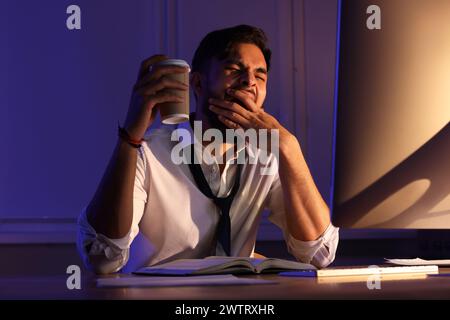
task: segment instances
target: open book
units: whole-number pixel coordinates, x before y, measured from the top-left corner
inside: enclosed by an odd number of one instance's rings
[[[313,265],[287,260],[271,258],[262,259],[243,257],[232,257],[213,256],[202,259],[183,259],[148,267],[141,268],[134,272],[135,274],[148,275],[173,275],[180,276],[195,275],[218,274],[233,274],[252,273],[256,274],[263,273],[277,273],[282,271],[295,270],[313,270],[317,269]]]

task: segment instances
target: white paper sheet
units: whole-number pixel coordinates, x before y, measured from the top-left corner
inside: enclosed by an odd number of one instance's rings
[[[450,259],[442,260],[426,260],[418,258],[414,258],[416,259],[386,259],[385,258],[386,262],[397,265],[412,266],[437,265],[440,266],[450,266]]]
[[[115,278],[103,278],[97,279],[97,287],[159,287],[182,286],[207,286],[230,285],[244,285],[267,284],[272,284],[277,283],[276,281],[236,277],[232,275],[206,275],[204,276],[172,277],[168,276],[161,277],[147,276],[127,276]]]

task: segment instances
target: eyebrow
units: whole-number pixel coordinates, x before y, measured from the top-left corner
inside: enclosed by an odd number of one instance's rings
[[[232,59],[228,59],[223,62],[226,64],[235,64],[239,66],[241,68],[245,68],[245,67],[241,61]],[[254,70],[258,73],[261,73],[267,75],[267,69],[263,67],[259,67]]]

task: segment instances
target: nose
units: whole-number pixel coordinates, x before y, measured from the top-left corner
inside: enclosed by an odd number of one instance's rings
[[[242,86],[251,87],[255,85],[256,84],[256,80],[255,76],[252,72],[248,71],[242,73],[240,79],[240,83]]]

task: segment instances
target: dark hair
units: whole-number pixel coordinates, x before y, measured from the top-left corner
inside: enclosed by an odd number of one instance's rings
[[[262,51],[267,65],[267,71],[269,71],[270,65],[271,51],[267,46],[267,37],[262,29],[248,25],[239,25],[229,28],[213,31],[209,33],[203,38],[195,52],[192,62],[192,71],[203,71],[206,62],[215,57],[221,60],[225,59],[231,55],[236,44],[243,43],[254,44]]]

